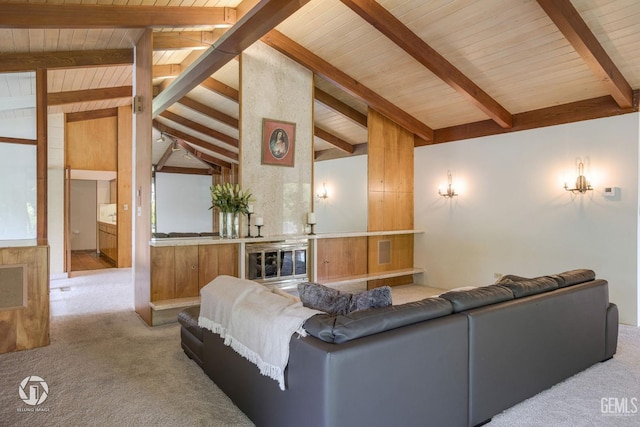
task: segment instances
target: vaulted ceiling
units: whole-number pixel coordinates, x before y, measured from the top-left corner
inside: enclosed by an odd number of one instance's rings
[[[154,102],[154,139],[153,162],[161,170],[199,169],[205,174],[238,163],[238,114],[239,62],[233,52],[259,40],[315,72],[314,145],[317,160],[366,152],[368,107],[378,110],[414,133],[416,146],[507,132],[637,111],[640,82],[640,3],[636,0],[310,0],[246,0],[160,1],[102,0],[89,4],[61,0],[41,2],[17,1],[0,3],[0,71],[19,71],[41,67],[48,68],[49,111],[84,117],[99,116],[116,107],[131,103],[133,46],[146,28],[154,28],[153,83],[158,95]]]

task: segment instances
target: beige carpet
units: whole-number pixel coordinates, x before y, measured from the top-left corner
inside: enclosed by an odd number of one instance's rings
[[[0,426],[248,426],[253,425],[208,378],[196,364],[185,356],[180,347],[178,325],[150,328],[133,313],[133,288],[130,270],[109,270],[89,273],[70,279],[52,281],[51,300],[52,322],[51,345],[43,348],[0,355]],[[602,400],[612,398],[620,402],[640,399],[640,328],[621,326],[618,353],[613,360],[597,365],[530,399],[493,418],[490,427],[533,426],[640,426],[640,413],[621,414],[603,413]],[[27,376],[41,376],[49,386],[48,397],[39,407],[43,412],[20,412],[30,407],[21,400],[19,393],[20,384]],[[394,289],[394,299],[412,298],[440,291],[423,287],[408,286]]]

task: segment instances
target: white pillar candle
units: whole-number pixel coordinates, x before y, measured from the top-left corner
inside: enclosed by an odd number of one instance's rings
[[[261,217],[257,217],[255,221],[255,225],[258,226],[262,226],[264,225],[263,218]]]
[[[247,209],[248,209],[248,213],[252,213],[251,214],[254,212],[253,207],[253,205],[252,204],[248,204]]]
[[[307,223],[310,224],[316,224],[316,220],[315,213],[313,212],[309,212],[307,216]]]

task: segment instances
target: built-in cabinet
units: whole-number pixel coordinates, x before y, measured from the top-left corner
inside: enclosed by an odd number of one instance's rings
[[[316,267],[317,271],[317,280],[321,282],[334,281],[355,276],[361,276],[367,274],[367,236],[359,237],[334,238],[320,239],[317,242],[317,263]]]
[[[103,222],[98,222],[98,246],[101,254],[117,264],[118,255],[117,236],[117,225]]]
[[[150,275],[150,300],[146,302],[152,306],[151,325],[157,325],[176,320],[177,311],[185,307],[198,304],[200,289],[219,275],[228,275],[238,277],[238,244],[232,244],[202,245],[152,246],[150,253]]]

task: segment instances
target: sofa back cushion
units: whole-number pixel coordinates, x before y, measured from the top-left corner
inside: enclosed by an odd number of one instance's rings
[[[453,307],[453,311],[456,313],[461,311],[514,299],[513,293],[508,289],[499,285],[494,285],[490,286],[484,286],[466,290],[456,291],[451,291],[441,294],[440,297],[450,301]]]
[[[319,314],[309,318],[302,327],[311,335],[323,341],[333,343],[341,343],[423,321],[452,314],[453,310],[450,302],[441,298],[428,298],[422,300],[399,305],[373,309],[357,311],[344,315]]]
[[[502,280],[496,285],[491,286],[496,287],[500,286],[510,289],[516,299],[556,289],[559,287],[558,281],[550,276],[545,276],[538,278],[520,281]]]
[[[562,281],[562,283],[559,283],[559,287],[564,287],[595,280],[596,275],[594,271],[589,269],[576,269],[561,273],[557,275]]]

